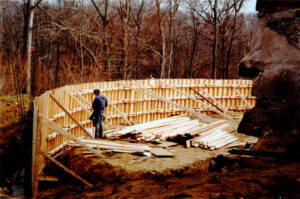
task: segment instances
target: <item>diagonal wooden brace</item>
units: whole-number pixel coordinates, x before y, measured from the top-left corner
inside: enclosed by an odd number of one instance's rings
[[[76,173],[69,169],[58,161],[43,151],[40,150],[39,153],[43,155],[45,157],[53,162],[58,166],[62,168],[64,171],[68,173],[82,182],[86,185],[90,187],[93,187],[93,185],[85,180],[81,177],[76,174]]]

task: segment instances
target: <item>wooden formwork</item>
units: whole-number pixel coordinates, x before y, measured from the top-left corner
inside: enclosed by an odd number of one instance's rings
[[[202,79],[148,79],[146,80],[138,80],[99,82],[87,83],[61,87],[53,90],[47,91],[43,94],[35,99],[35,103],[33,147],[32,175],[34,196],[36,196],[38,187],[38,176],[45,164],[45,157],[44,153],[51,155],[55,154],[59,150],[65,147],[69,140],[88,135],[85,128],[92,128],[92,122],[88,119],[92,111],[91,104],[94,98],[93,91],[94,88],[99,88],[104,95],[106,95],[111,105],[106,108],[106,127],[109,128],[120,124],[141,123],[164,118],[171,115],[184,114],[191,115],[190,110],[207,114],[214,111],[210,103],[202,97],[199,97],[196,92],[200,93],[206,98],[228,111],[237,112],[244,112],[252,108],[255,104],[255,97],[251,96],[252,80],[224,80]]]

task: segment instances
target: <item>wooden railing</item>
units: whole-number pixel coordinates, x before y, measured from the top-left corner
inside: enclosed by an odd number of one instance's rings
[[[239,112],[245,112],[255,105],[255,97],[251,96],[252,81],[248,80],[221,80],[199,79],[149,79],[145,80],[136,80],[87,83],[61,87],[48,91],[35,99],[35,109],[33,147],[33,181],[37,181],[37,174],[40,173],[45,164],[45,157],[41,155],[38,151],[42,151],[51,155],[64,147],[69,140],[74,138],[64,136],[62,132],[66,132],[75,137],[89,136],[85,128],[92,128],[92,122],[88,119],[92,111],[91,106],[94,97],[93,92],[93,88],[99,88],[103,94],[107,96],[110,104],[106,109],[106,121],[105,125],[108,129],[120,124],[141,123],[164,118],[171,115],[184,114],[193,114],[193,112],[199,112],[206,115],[212,112],[224,111]]]

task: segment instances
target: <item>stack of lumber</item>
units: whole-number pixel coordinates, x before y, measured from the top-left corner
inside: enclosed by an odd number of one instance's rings
[[[225,146],[238,140],[238,138],[230,133],[237,130],[238,124],[239,123],[235,122],[222,120],[223,121],[218,121],[207,125],[198,130],[197,132],[199,136],[187,141],[187,147],[192,146],[196,147],[207,148],[213,150]]]
[[[106,131],[105,134],[106,137],[111,139],[114,138],[119,138],[126,135],[131,134],[135,134],[137,140],[150,141],[157,139],[161,140],[165,140],[169,138],[172,138],[178,135],[183,135],[186,133],[194,132],[196,130],[205,124],[199,122],[197,119],[193,120],[186,116],[175,116],[167,118],[146,123],[136,125],[124,128],[120,130]]]
[[[152,148],[146,145],[142,144],[131,143],[119,142],[112,141],[106,140],[85,139],[84,139],[80,139],[80,141],[88,145],[89,147],[98,149],[103,150],[118,152],[130,153],[141,152],[147,152],[151,151]],[[80,146],[74,142],[71,142],[70,145],[73,146]]]
[[[122,129],[106,131],[105,134],[107,138],[112,139],[117,139],[123,136],[128,135],[135,135],[136,139],[140,141],[155,141],[159,140],[162,141],[174,138],[178,136],[183,136],[187,134],[195,137],[187,142],[187,146],[199,147],[211,149],[217,149],[223,146],[230,144],[238,139],[230,133],[237,130],[238,123],[237,121],[219,120],[210,124],[200,123],[197,119],[193,120],[186,116],[175,116],[167,118],[150,122],[127,127]]]

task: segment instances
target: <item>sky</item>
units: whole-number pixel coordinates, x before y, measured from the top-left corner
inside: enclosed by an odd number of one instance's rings
[[[257,11],[255,10],[256,4],[256,0],[245,0],[245,4],[241,10],[241,12],[248,13],[254,13]],[[56,3],[58,1],[56,0],[42,0],[45,1]],[[227,1],[225,0],[220,0],[223,1]],[[0,0],[0,2],[2,1],[4,0]],[[83,1],[87,1],[89,0],[85,0]],[[118,0],[114,0],[112,1],[116,1]]]
[[[257,11],[255,10],[256,4],[256,0],[246,0],[246,2],[242,9],[241,8],[241,12],[248,13],[253,13]]]

